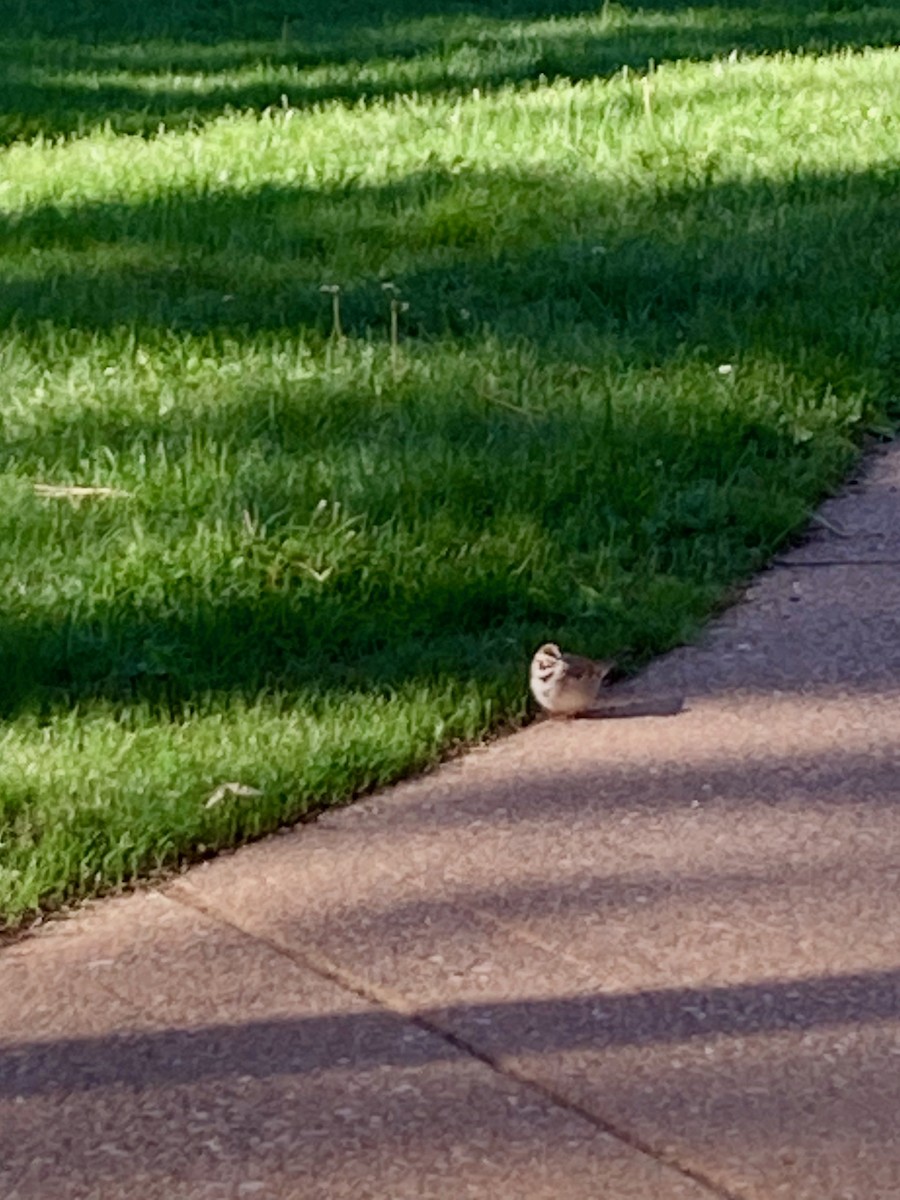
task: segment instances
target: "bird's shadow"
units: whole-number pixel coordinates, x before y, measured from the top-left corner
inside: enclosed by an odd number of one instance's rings
[[[642,699],[627,699],[611,700],[596,704],[580,712],[566,716],[558,717],[546,716],[550,720],[592,720],[639,717],[664,717],[677,715],[687,709],[685,695],[676,696]]]

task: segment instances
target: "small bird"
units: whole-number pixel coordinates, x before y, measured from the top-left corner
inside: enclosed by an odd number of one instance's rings
[[[599,661],[563,652],[555,643],[546,643],[539,648],[532,659],[530,671],[530,685],[532,693],[540,706],[552,716],[572,716],[590,709],[597,700],[599,690],[615,665],[612,661]]]

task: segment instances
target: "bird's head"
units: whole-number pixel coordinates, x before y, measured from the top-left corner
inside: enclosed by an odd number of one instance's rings
[[[532,667],[535,672],[540,673],[551,671],[561,661],[562,653],[558,645],[554,643],[544,643],[536,652],[532,661]]]

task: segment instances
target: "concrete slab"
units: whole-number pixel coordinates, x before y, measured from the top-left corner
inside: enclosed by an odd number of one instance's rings
[[[700,1200],[709,1192],[606,1133],[581,1115],[504,1075],[439,1035],[326,980],[228,925],[152,893],[110,903],[0,955],[0,1194],[7,1200],[84,1200],[261,1197],[557,1197],[560,1172],[565,1174],[567,1195]]]
[[[403,803],[371,820],[362,812],[300,839],[276,841],[254,851],[250,880],[222,861],[176,890],[344,976],[348,981],[444,1028],[518,1077],[536,1080],[668,1161],[713,1180],[730,1194],[765,1197],[889,1196],[899,1194],[900,1148],[890,1131],[898,1097],[896,1056],[900,1049],[900,887],[900,815],[891,805],[893,776],[871,777],[863,804],[810,782],[801,762],[792,775],[782,759],[769,773],[747,762],[743,794],[709,794],[695,777],[637,767],[632,777],[574,770],[577,749],[569,747],[561,806],[548,779],[538,782],[542,805],[522,797],[522,812],[511,814],[509,793],[491,791],[483,774],[468,790],[456,779],[456,804],[429,828],[428,782],[411,785]],[[547,727],[533,736],[546,743],[575,736],[572,727]],[[434,855],[443,845],[445,870]]]
[[[811,563],[820,560],[877,564],[887,558],[893,566],[900,557],[900,532],[896,520],[900,490],[895,445],[887,444],[873,448],[865,459],[861,470],[848,480],[839,495],[826,501],[815,516],[806,534],[790,553],[790,561]]]

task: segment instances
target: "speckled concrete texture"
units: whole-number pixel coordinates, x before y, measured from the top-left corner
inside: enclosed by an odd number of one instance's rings
[[[144,894],[100,908],[0,956],[0,1195],[5,1200],[196,1200],[263,1198],[531,1196],[555,1200],[563,1176],[567,1195],[590,1200],[598,1196],[702,1200],[705,1190],[595,1126],[589,1119],[497,1070],[429,1028],[310,971],[262,941],[163,896]]]
[[[611,1200],[896,1200],[900,1195],[900,657],[900,449],[872,456],[862,478],[824,508],[805,541],[775,562],[697,644],[667,656],[615,692],[632,702],[685,696],[681,714],[614,721],[543,722],[424,777],[191,872],[158,893],[103,903],[0,954],[0,1196],[18,1200],[143,1197],[589,1197]]]

